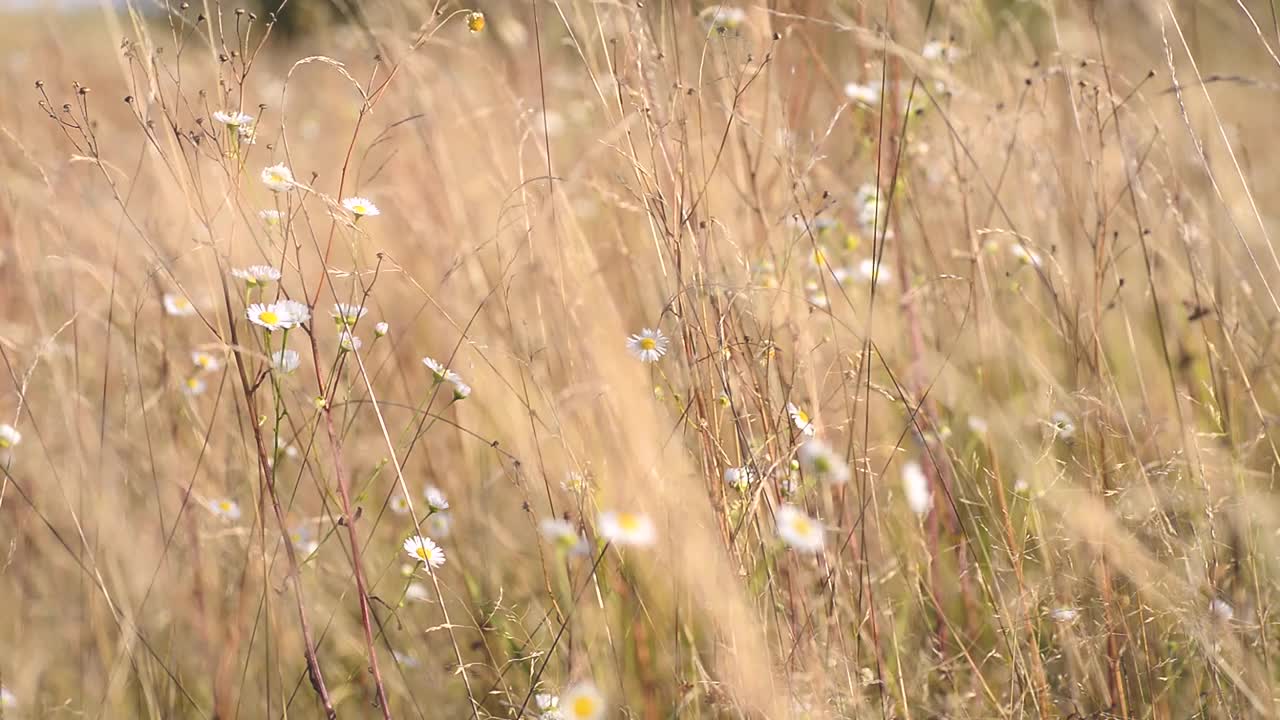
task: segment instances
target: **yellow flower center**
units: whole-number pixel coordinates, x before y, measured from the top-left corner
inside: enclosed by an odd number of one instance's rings
[[[189,388],[193,390],[199,386],[199,381],[195,378],[190,378],[185,382]]]
[[[424,561],[427,561],[429,558],[429,554],[427,548],[423,546],[420,546],[416,549],[415,553],[418,557]]]
[[[485,16],[481,13],[477,12],[473,12],[467,16],[467,28],[473,33],[479,33],[485,28],[486,22]]]
[[[7,449],[11,447],[11,442],[6,438],[0,438],[0,449]]]
[[[807,518],[801,517],[796,517],[792,523],[792,527],[795,532],[800,535],[809,535],[812,531],[812,524]]]
[[[810,421],[810,419],[806,412],[800,410],[796,410],[795,417],[796,421],[802,424],[808,424]]]
[[[594,698],[583,696],[575,699],[572,706],[572,712],[575,717],[589,717],[595,712],[595,702]]]
[[[270,180],[274,183],[284,183],[285,179],[283,175],[277,172],[272,172],[269,176]]]
[[[640,340],[639,345],[643,351],[651,351],[655,349],[657,344],[655,338],[645,337]]]
[[[268,310],[260,313],[259,318],[263,323],[270,324],[277,324],[279,321],[278,313]]]
[[[232,506],[230,502],[225,500],[219,502],[218,506],[221,511],[227,512],[231,510]]]
[[[362,215],[367,212],[367,206],[358,204],[352,207],[352,211],[356,214]]]
[[[634,532],[638,530],[640,526],[640,520],[638,516],[625,513],[618,516],[618,524],[621,529],[627,532]]]

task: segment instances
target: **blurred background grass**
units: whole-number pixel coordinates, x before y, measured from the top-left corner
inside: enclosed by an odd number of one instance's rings
[[[394,717],[527,717],[543,713],[529,695],[593,682],[617,717],[1269,717],[1275,714],[1276,407],[1272,136],[1280,37],[1268,2],[773,2],[715,21],[716,3],[489,3],[483,33],[468,32],[459,5],[291,2],[273,27],[266,10],[217,6],[9,10],[0,37],[0,169],[1,417],[20,431],[0,492],[0,712],[5,717],[322,717],[322,698],[307,679],[298,605],[309,622],[330,700],[340,716],[373,717],[380,683]],[[280,266],[284,293],[314,302],[315,323],[289,337],[303,368],[276,385],[243,318],[244,288],[222,291],[229,267]],[[449,554],[437,576],[407,564],[399,546],[416,522],[393,508],[406,487],[422,521],[425,486],[442,488],[452,506],[421,525]],[[812,414],[818,435],[854,469],[850,484],[832,487],[790,465],[805,437],[787,415],[788,402]],[[774,510],[795,504],[828,525],[825,551],[807,556],[779,541]],[[610,508],[646,512],[659,539],[649,548],[605,545],[597,516]],[[327,316],[334,301],[365,304],[360,353],[341,353]],[[578,556],[541,538],[538,522],[555,516],[583,531],[592,553]],[[673,346],[654,366],[626,354],[627,335],[659,326]],[[211,113],[232,108],[256,115],[256,145],[234,145]],[[475,391],[455,402],[419,362],[425,354],[447,362]],[[259,170],[282,161],[308,189],[275,196],[258,181]],[[923,467],[932,508],[917,514],[902,482],[909,461]],[[383,210],[354,224],[335,202],[358,193]],[[745,466],[757,479],[744,492],[723,482],[725,470]],[[163,295],[188,298],[198,316],[166,315]],[[221,359],[213,373],[191,368],[195,349]],[[879,91],[870,105],[849,99],[848,82]],[[358,564],[367,583],[365,624],[353,573]],[[296,573],[283,550],[284,535],[302,551]],[[239,505],[239,519],[211,513],[223,499]],[[285,522],[272,513],[267,478],[277,488]],[[273,457],[263,466],[254,441],[264,432]]]

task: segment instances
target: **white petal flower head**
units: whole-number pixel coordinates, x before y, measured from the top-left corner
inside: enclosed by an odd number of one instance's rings
[[[437,512],[429,516],[426,523],[429,531],[432,535],[442,537],[448,537],[452,531],[453,523],[451,514],[447,512]]]
[[[971,432],[978,435],[986,435],[989,431],[989,424],[985,419],[979,416],[969,416],[967,420],[967,424]]]
[[[843,485],[849,481],[851,474],[850,468],[843,458],[822,441],[812,437],[800,446],[798,453],[801,467],[805,473],[832,485]]]
[[[1212,616],[1223,622],[1230,622],[1234,617],[1234,608],[1227,602],[1219,598],[1213,598],[1209,605],[1209,609]]]
[[[891,280],[891,276],[881,272],[884,268],[883,263],[878,263],[872,258],[867,258],[860,261],[857,272],[859,277],[864,281],[877,285],[887,285]]]
[[[650,363],[656,362],[667,353],[669,343],[668,339],[660,329],[653,329],[645,328],[638,334],[631,335],[627,341],[627,347],[631,354],[643,362]]]
[[[745,492],[755,480],[754,470],[749,466],[727,468],[724,473],[724,480],[727,485],[741,492]]]
[[[375,337],[381,338],[386,336],[389,332],[389,324],[384,321],[375,324],[374,329]]]
[[[462,379],[455,375],[450,380],[454,401],[460,401],[469,398],[472,392],[472,388],[468,384],[461,380]]]
[[[1055,411],[1050,418],[1050,424],[1052,432],[1056,437],[1065,441],[1069,441],[1073,439],[1076,433],[1076,425],[1068,414],[1062,411]]]
[[[22,439],[21,433],[12,426],[8,424],[0,424],[0,451],[6,451],[11,450],[21,443]]]
[[[437,384],[447,381],[452,382],[460,379],[457,374],[449,370],[440,362],[430,357],[423,357],[422,362],[432,373],[434,382]]]
[[[405,596],[407,600],[418,602],[429,602],[432,596],[426,586],[421,583],[414,582],[406,587]]]
[[[411,559],[424,564],[433,570],[442,566],[446,561],[444,550],[438,546],[429,538],[421,536],[410,536],[403,544],[404,549]]]
[[[844,90],[845,96],[855,103],[866,106],[874,106],[879,103],[881,92],[878,84],[863,84],[851,82],[845,85]]]
[[[249,125],[253,123],[254,117],[245,113],[234,111],[215,111],[212,115],[213,119],[221,124],[233,127],[237,127]]]
[[[208,502],[208,509],[217,517],[222,520],[229,522],[233,522],[237,520],[241,517],[241,511],[239,506],[234,500],[225,499],[212,500]]]
[[[912,512],[919,516],[925,516],[933,507],[933,498],[929,481],[920,464],[914,460],[904,464],[902,474],[904,496],[908,505]]]
[[[283,300],[276,303],[284,312],[288,319],[288,323],[287,327],[297,327],[309,321],[311,317],[311,312],[309,307],[304,303],[293,300]]]
[[[254,265],[242,269],[238,268],[231,271],[233,276],[245,282],[248,287],[264,287],[272,282],[278,281],[281,277],[281,272],[273,267],[265,265]]]
[[[271,357],[272,367],[278,372],[285,374],[290,374],[297,370],[300,364],[300,357],[297,351],[290,349],[283,349],[272,353]]]
[[[163,303],[166,313],[171,316],[180,317],[192,315],[196,313],[196,309],[186,297],[170,293],[166,293],[163,297]]]
[[[203,351],[192,351],[192,358],[193,363],[200,371],[212,372],[220,369],[220,362],[216,355]]]
[[[646,515],[638,513],[613,511],[601,512],[599,519],[599,531],[602,537],[616,545],[623,546],[645,546],[653,544],[656,540],[656,528],[652,520]]]
[[[407,498],[403,493],[397,491],[390,497],[389,506],[394,513],[402,515],[410,513],[410,504]]]
[[[559,518],[546,518],[539,522],[539,528],[542,535],[548,541],[571,554],[585,554],[588,546],[585,539],[573,524],[566,520]]]
[[[362,341],[359,337],[354,335],[350,331],[344,330],[339,335],[339,346],[341,350],[349,352],[358,351],[362,346]]]
[[[1079,615],[1078,609],[1067,607],[1061,607],[1051,610],[1049,614],[1051,619],[1059,623],[1069,623],[1075,621]]]
[[[363,197],[351,197],[343,200],[342,203],[346,209],[358,218],[368,216],[376,216],[380,214],[380,211],[374,203],[368,199]]]
[[[276,226],[280,225],[283,218],[282,213],[277,210],[271,209],[259,211],[259,218],[268,226]]]
[[[182,391],[185,395],[194,397],[203,394],[207,388],[207,384],[202,378],[194,375],[184,380],[182,387]]]
[[[798,507],[791,505],[781,505],[776,512],[777,531],[780,538],[789,546],[798,551],[810,553],[820,553],[825,543],[825,528],[821,522],[811,517]]]
[[[545,713],[558,710],[559,704],[559,698],[557,695],[548,693],[539,693],[535,695],[535,703],[539,711]]]
[[[279,303],[264,304],[256,303],[249,306],[245,314],[249,321],[269,331],[273,331],[290,327],[293,321],[286,308]]]
[[[366,315],[368,311],[364,306],[351,304],[337,303],[331,312],[331,316],[339,327],[352,327],[356,325],[358,321]]]
[[[0,686],[0,708],[5,709],[15,709],[18,705],[16,696],[7,688]]]
[[[318,549],[319,545],[310,529],[305,526],[297,526],[290,531],[290,539],[296,549],[302,554],[303,558],[309,557]]]
[[[289,190],[295,183],[293,175],[290,169],[285,164],[278,164],[263,169],[261,176],[262,182],[273,192],[281,192]]]
[[[816,435],[816,426],[810,416],[805,412],[792,403],[788,403],[786,407],[788,414],[796,428],[805,436],[812,437]]]
[[[424,490],[424,497],[431,512],[438,512],[449,509],[450,506],[447,498],[440,488],[433,486],[427,486]]]
[[[1020,243],[1014,243],[1010,245],[1010,252],[1020,264],[1038,268],[1042,266],[1043,262],[1041,256],[1037,253],[1029,249]]]
[[[592,682],[584,682],[573,686],[561,695],[558,709],[564,720],[599,720],[604,717],[607,708],[605,698]]]

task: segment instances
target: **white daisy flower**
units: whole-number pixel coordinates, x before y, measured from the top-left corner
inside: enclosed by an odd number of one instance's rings
[[[857,273],[862,280],[873,284],[884,285],[888,284],[891,280],[891,276],[881,273],[883,263],[877,264],[873,258],[867,258],[860,261]]]
[[[573,524],[561,518],[546,518],[539,522],[539,531],[545,539],[557,546],[573,554],[584,554],[588,548],[586,539],[581,535]]]
[[[718,4],[706,8],[701,14],[713,30],[722,31],[732,31],[741,27],[747,21],[747,14],[744,9],[736,7],[728,7]]]
[[[987,422],[984,418],[977,416],[969,416],[967,419],[967,424],[971,432],[980,435],[986,435],[989,430],[989,426]]]
[[[1049,611],[1050,618],[1056,622],[1063,623],[1069,623],[1075,621],[1079,615],[1078,609],[1067,607],[1060,607]]]
[[[442,537],[447,537],[451,534],[453,523],[451,514],[447,512],[437,512],[432,514],[428,517],[426,522],[428,530],[433,536]]]
[[[342,351],[358,351],[362,346],[362,341],[359,337],[354,335],[350,331],[344,330],[339,335],[339,346]]]
[[[867,106],[874,106],[880,102],[881,90],[879,84],[861,84],[854,82],[850,82],[845,85],[844,92],[849,99],[855,103]]]
[[[1062,411],[1055,411],[1050,418],[1050,427],[1056,437],[1068,442],[1073,439],[1076,433],[1076,425],[1068,414]]]
[[[450,506],[447,498],[441,489],[435,486],[427,486],[424,490],[424,497],[431,512],[437,512],[449,509]]]
[[[814,553],[820,552],[823,548],[825,543],[824,533],[825,529],[821,522],[809,516],[802,510],[794,505],[780,505],[776,513],[777,531],[780,538],[789,546],[799,551]]]
[[[787,412],[796,428],[805,436],[812,437],[816,435],[816,427],[811,417],[804,411],[799,408],[794,404],[789,402],[786,406]]]
[[[212,372],[218,370],[220,366],[220,360],[214,355],[204,351],[193,351],[191,355],[193,363],[198,369],[207,372]]]
[[[865,183],[858,188],[853,199],[853,203],[858,215],[858,223],[865,228],[884,227],[884,222],[877,222],[882,219],[881,213],[885,208],[885,198],[879,191],[876,185],[869,183]]]
[[[22,439],[21,433],[15,428],[8,424],[0,424],[0,451],[6,451],[11,450],[21,443]]]
[[[432,373],[434,381],[437,384],[447,381],[452,382],[460,379],[457,374],[449,370],[441,363],[430,357],[423,357],[422,362]]]
[[[276,303],[284,312],[288,316],[289,328],[300,326],[310,320],[311,316],[310,308],[304,303],[295,300],[287,299]]]
[[[724,472],[724,480],[726,484],[740,492],[745,492],[754,481],[755,477],[754,472],[751,467],[747,466],[727,468]]]
[[[351,304],[337,303],[331,312],[331,316],[339,327],[352,327],[356,325],[358,321],[366,315],[368,311],[364,306]]]
[[[418,602],[430,602],[432,598],[430,592],[425,585],[415,582],[408,585],[405,592],[405,599]]]
[[[284,307],[278,303],[264,304],[256,303],[250,305],[246,311],[246,316],[249,321],[269,331],[273,331],[290,327],[292,323],[292,318]]]
[[[225,499],[211,500],[207,502],[207,506],[210,512],[220,519],[225,521],[232,522],[238,520],[241,516],[241,511],[239,506],[234,500]]]
[[[349,211],[354,214],[357,218],[367,216],[376,216],[380,214],[380,211],[374,203],[366,198],[362,197],[351,197],[343,200],[342,205]]]
[[[203,394],[207,388],[206,382],[198,376],[191,376],[184,381],[182,387],[182,391],[185,395],[194,397]]]
[[[252,124],[254,117],[245,113],[234,111],[216,111],[212,113],[213,119],[221,124],[233,127],[237,127]]]
[[[281,272],[273,267],[265,265],[254,265],[244,269],[238,268],[234,269],[230,272],[236,278],[244,281],[248,287],[263,287],[281,278]]]
[[[455,375],[450,381],[452,388],[454,401],[460,401],[469,398],[472,392],[472,388]]]
[[[290,532],[290,540],[297,550],[301,553],[304,558],[313,554],[319,548],[319,543],[315,540],[314,535],[308,527],[304,526],[296,526]]]
[[[268,226],[279,226],[283,219],[283,214],[277,210],[270,209],[260,211],[259,214],[260,219]]]
[[[799,448],[798,453],[801,466],[805,473],[832,485],[841,485],[847,483],[851,475],[850,469],[842,457],[831,449],[828,445],[820,440],[814,438],[805,441]]]
[[[261,176],[262,182],[273,192],[282,192],[291,188],[296,183],[291,171],[285,164],[278,164],[263,169]]]
[[[604,696],[591,682],[584,682],[576,685],[567,690],[560,698],[558,709],[561,716],[566,720],[599,720],[604,717],[607,708]]]
[[[7,688],[0,686],[0,709],[15,709],[18,705],[16,696]]]
[[[903,465],[902,477],[905,499],[912,512],[919,516],[925,516],[933,507],[933,498],[929,481],[920,464],[914,461],[909,461]]]
[[[656,541],[656,527],[652,521],[647,515],[629,512],[607,511],[601,513],[599,517],[599,532],[602,537],[616,545],[623,546],[631,545],[640,546],[650,545]]]
[[[405,551],[413,560],[426,564],[433,570],[443,565],[446,561],[444,550],[438,546],[429,538],[418,535],[410,537],[404,541],[403,547]]]
[[[380,338],[386,336],[389,332],[389,324],[383,320],[375,324],[374,329],[375,337]]]
[[[1234,608],[1227,602],[1219,598],[1213,598],[1209,605],[1209,611],[1215,618],[1223,622],[1230,622],[1234,617]]]
[[[171,316],[179,317],[192,315],[196,313],[196,309],[186,297],[170,293],[166,293],[163,297],[163,304],[167,314]]]
[[[537,693],[534,699],[538,710],[544,713],[551,712],[558,712],[559,702],[559,696],[547,693]]]
[[[1040,255],[1024,246],[1022,243],[1014,243],[1009,246],[1010,252],[1020,264],[1040,268],[1043,263]]]
[[[273,352],[271,356],[271,362],[274,369],[283,374],[290,374],[297,370],[300,364],[300,357],[297,351],[290,349],[284,349]]]
[[[635,357],[643,362],[650,363],[656,362],[667,353],[669,343],[667,338],[660,329],[653,329],[645,328],[638,334],[631,335],[627,341],[627,348]]]
[[[403,515],[410,513],[410,504],[406,496],[398,490],[390,497],[389,506],[394,513]]]
[[[947,48],[942,42],[936,41],[931,41],[926,43],[922,49],[921,54],[925,60],[934,61],[941,60],[945,56]]]

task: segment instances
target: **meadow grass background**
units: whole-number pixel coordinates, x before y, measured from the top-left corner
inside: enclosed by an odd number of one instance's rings
[[[22,435],[5,453],[0,506],[0,708],[3,718],[259,718],[338,717],[552,717],[534,695],[595,687],[612,717],[659,718],[1250,718],[1276,715],[1277,409],[1278,256],[1272,236],[1280,26],[1268,1],[951,2],[775,0],[736,7],[684,0],[488,2],[484,7],[369,0],[285,34],[264,11],[206,2],[78,12],[12,11],[0,30],[0,418]],[[287,297],[312,305],[312,322],[268,337],[245,319],[246,303]],[[821,552],[789,547],[776,528],[790,505],[825,524]],[[655,524],[652,544],[606,543],[608,511],[634,512]],[[795,461],[810,429],[851,474],[842,485]],[[335,302],[365,305],[356,352],[341,352],[329,311]],[[671,348],[656,364],[633,358],[625,341],[646,327],[662,329]],[[435,572],[410,562],[400,543],[421,531],[448,555]],[[254,114],[256,143],[234,142],[214,111]],[[250,290],[229,272],[256,263],[281,269],[281,282]],[[436,357],[473,388],[459,400],[420,361]],[[584,549],[549,541],[540,526],[556,517],[584,536]],[[291,167],[297,186],[273,194],[259,176],[277,162]],[[294,374],[273,371],[267,357],[285,342],[302,357]],[[368,197],[382,213],[355,221],[341,199]],[[427,486],[448,496],[448,510],[428,509]],[[467,30],[470,10],[485,11],[483,31]],[[165,295],[197,312],[168,314]]]

